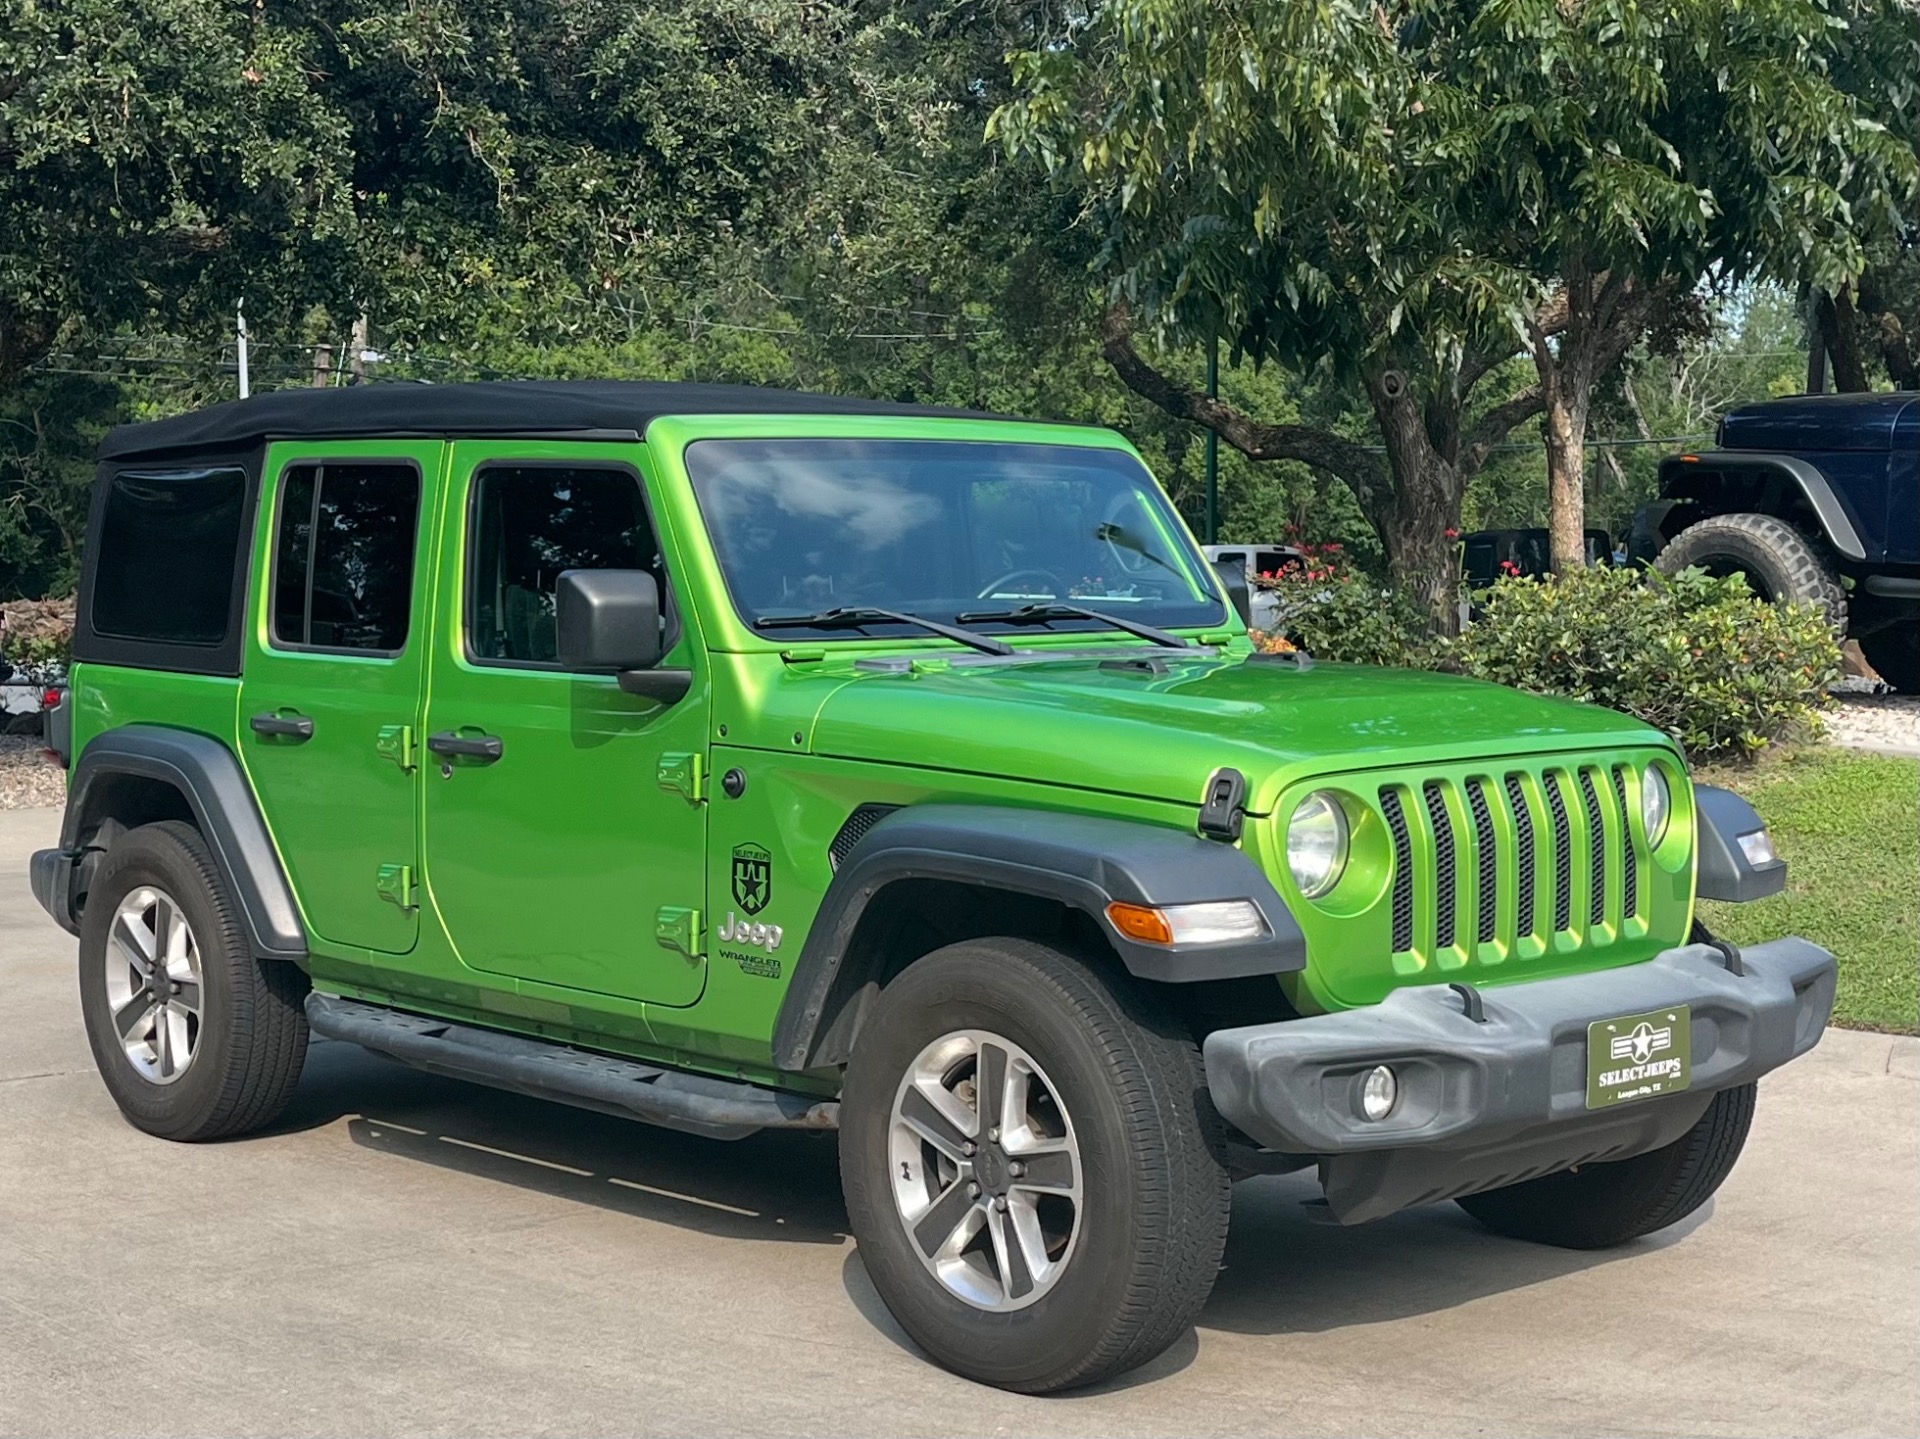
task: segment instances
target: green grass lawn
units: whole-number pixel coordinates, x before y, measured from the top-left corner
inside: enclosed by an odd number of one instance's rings
[[[1701,918],[1716,933],[1741,944],[1796,933],[1833,951],[1840,962],[1835,1022],[1845,1026],[1912,1033],[1920,1029],[1920,761],[1833,748],[1811,748],[1786,753],[1747,767],[1702,767],[1695,778],[1741,792],[1765,819],[1789,868],[1789,886],[1780,896],[1744,905],[1701,902]]]

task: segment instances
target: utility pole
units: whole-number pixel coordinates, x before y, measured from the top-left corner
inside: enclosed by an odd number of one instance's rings
[[[354,321],[349,346],[349,361],[350,383],[359,384],[365,380],[366,365],[370,349],[368,317],[363,313]]]
[[[1218,543],[1218,434],[1212,427],[1208,427],[1206,435],[1205,470],[1205,515],[1204,524],[1205,544]],[[1207,367],[1207,392],[1210,399],[1218,399],[1218,342],[1216,334],[1209,339]]]
[[[323,342],[316,345],[314,357],[312,387],[319,388],[329,387],[332,380],[332,346],[328,343]]]
[[[248,335],[244,314],[244,301],[236,305],[236,348],[239,397],[243,399],[250,397]]]

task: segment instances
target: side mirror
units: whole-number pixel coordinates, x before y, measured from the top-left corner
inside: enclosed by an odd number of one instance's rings
[[[690,671],[657,669],[662,655],[661,603],[657,581],[648,571],[575,569],[562,572],[556,580],[555,599],[558,659],[566,670],[614,672],[621,690],[671,703],[684,696],[691,683]]]
[[[1214,571],[1229,601],[1243,623],[1251,627],[1252,621],[1252,608],[1251,597],[1243,559],[1222,559],[1213,561]]]

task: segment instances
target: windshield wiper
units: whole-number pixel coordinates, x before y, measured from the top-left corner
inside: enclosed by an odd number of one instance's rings
[[[1078,605],[1059,603],[1027,604],[1002,612],[969,612],[956,615],[956,620],[964,624],[980,623],[1041,624],[1063,618],[1084,618],[1103,624],[1165,647],[1184,648],[1192,647],[1190,641],[1154,626]]]
[[[944,624],[909,613],[874,607],[839,607],[811,614],[763,616],[755,620],[754,628],[764,630],[783,628],[862,628],[870,624],[886,622],[915,626],[991,655],[1007,656],[1015,653],[1014,647],[998,639],[956,626]]]

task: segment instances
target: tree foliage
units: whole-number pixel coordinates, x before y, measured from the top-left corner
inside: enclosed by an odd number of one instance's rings
[[[1542,413],[1561,472],[1578,477],[1590,395],[1665,304],[1682,305],[1706,276],[1726,282],[1771,269],[1835,277],[1859,272],[1859,231],[1887,228],[1912,190],[1913,154],[1828,73],[1854,32],[1830,0],[1755,0],[1732,11],[1708,0],[1644,7],[1625,0],[1494,0],[1487,4],[1405,3],[1392,12],[1357,0],[1122,0],[1015,61],[1023,94],[995,118],[1010,151],[1036,158],[1081,196],[1111,296],[1106,349],[1125,381],[1173,413],[1211,427],[1251,457],[1303,459],[1344,479],[1376,527],[1400,577],[1445,606],[1452,570],[1439,534],[1457,524],[1466,487],[1511,427]],[[1351,380],[1372,410],[1385,459],[1335,433],[1256,419],[1173,381],[1135,351],[1137,321],[1174,344],[1222,339],[1236,355]],[[1518,353],[1534,362],[1534,384],[1486,401],[1474,392]]]

